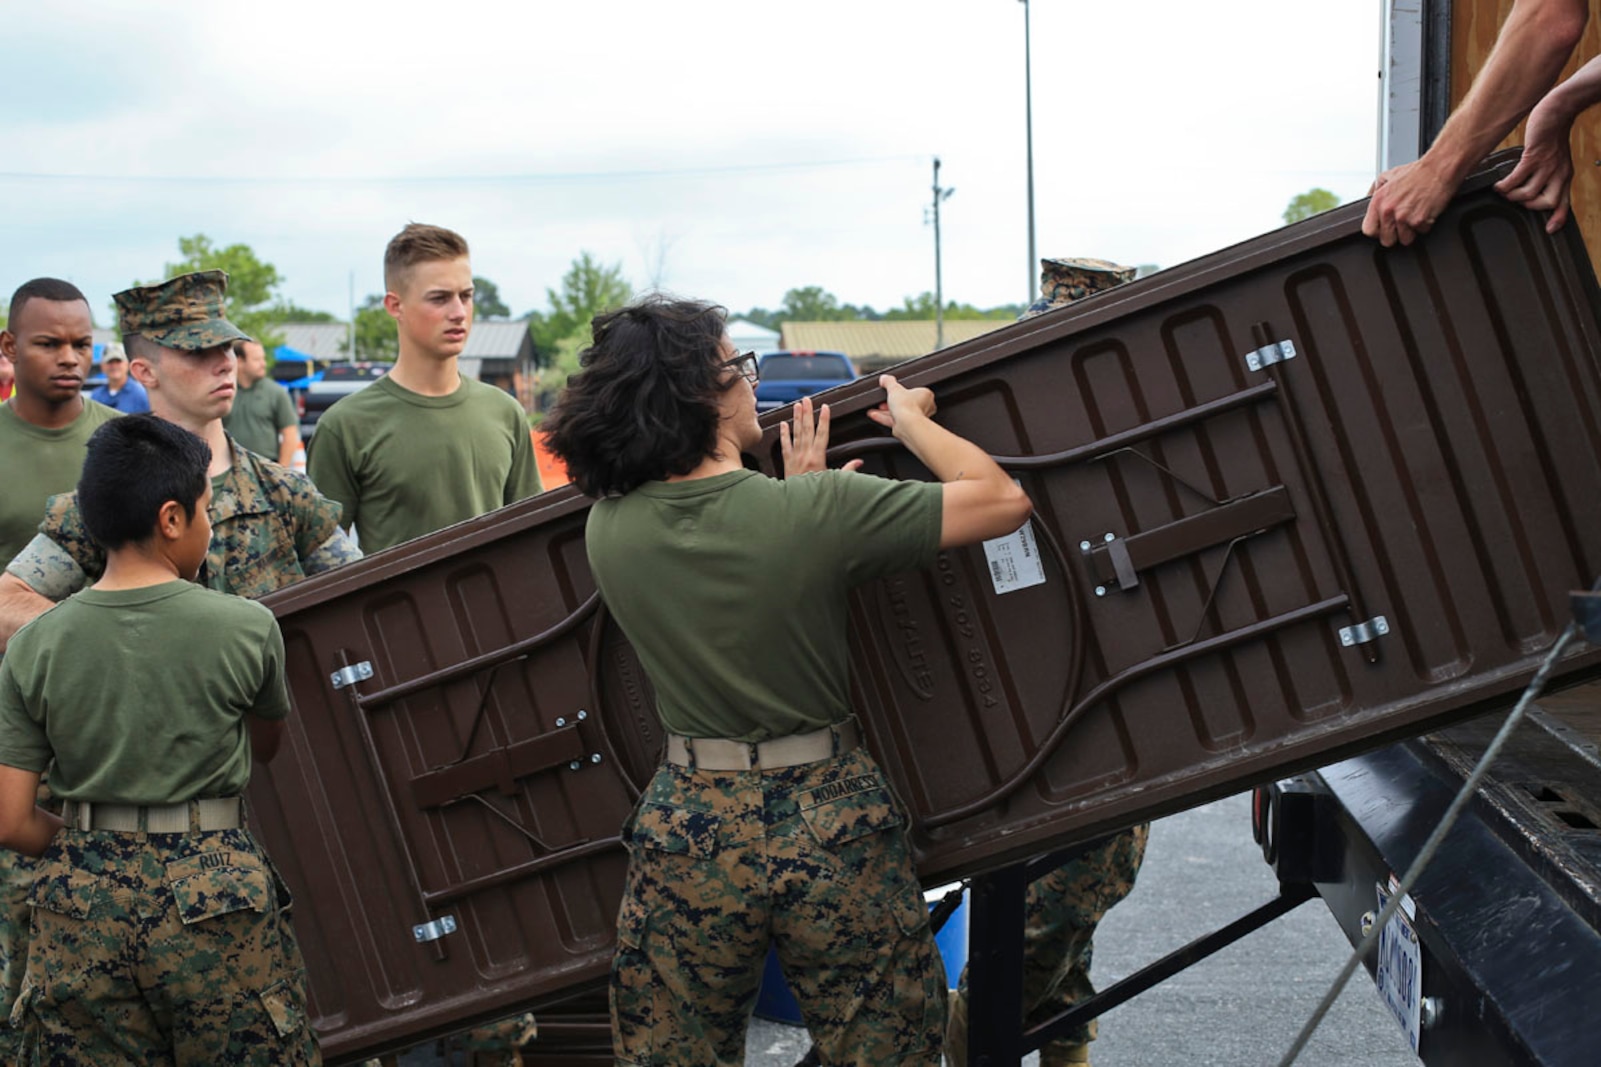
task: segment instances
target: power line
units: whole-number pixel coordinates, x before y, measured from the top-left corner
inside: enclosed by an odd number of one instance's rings
[[[70,173],[0,172],[0,181],[64,181],[109,184],[187,184],[243,186],[262,185],[351,185],[546,184],[583,183],[828,169],[926,160],[927,155],[899,155],[848,159],[744,164],[689,168],[583,172],[532,172],[516,174],[344,176],[174,175],[134,175],[110,173],[80,174]]]

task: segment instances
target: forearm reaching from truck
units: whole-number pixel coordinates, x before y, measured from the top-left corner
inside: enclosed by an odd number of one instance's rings
[[[1573,123],[1581,112],[1601,101],[1601,56],[1591,60],[1543,98],[1530,113],[1522,158],[1510,174],[1495,185],[1496,189],[1513,202],[1552,213],[1546,227],[1547,233],[1554,233],[1564,225],[1570,213],[1569,195],[1574,175],[1570,142]]]
[[[1362,231],[1388,247],[1397,243],[1407,245],[1430,229],[1469,172],[1533,109],[1557,78],[1583,32],[1589,15],[1585,0],[1518,0],[1502,29],[1489,58],[1468,93],[1426,153],[1416,161],[1387,170],[1375,180]]]

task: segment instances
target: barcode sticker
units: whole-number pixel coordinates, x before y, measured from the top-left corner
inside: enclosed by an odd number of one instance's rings
[[[1020,529],[1008,536],[984,541],[983,545],[996,595],[1004,594],[1042,584],[1046,581],[1037,545],[1030,524],[1025,523]]]

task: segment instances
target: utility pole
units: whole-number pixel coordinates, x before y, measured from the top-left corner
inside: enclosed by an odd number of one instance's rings
[[[944,348],[943,321],[943,302],[941,252],[940,215],[940,203],[951,196],[955,189],[941,187],[939,181],[940,160],[936,156],[933,160],[933,187],[932,217],[934,232],[935,255],[936,351]]]
[[[1031,61],[1029,0],[1021,0],[1025,10],[1025,98],[1027,165],[1028,260],[1028,302],[1031,306],[1037,298],[1036,282],[1038,269],[1035,244],[1035,208],[1033,155],[1032,150]]]
[[[358,359],[355,344],[356,307],[354,297],[354,273],[352,269],[349,274],[349,288],[348,292],[349,304],[348,348],[349,354],[348,358],[353,362]]]

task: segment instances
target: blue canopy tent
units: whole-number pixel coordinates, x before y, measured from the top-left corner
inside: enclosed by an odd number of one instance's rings
[[[274,365],[272,373],[273,378],[293,393],[305,389],[313,382],[321,378],[324,368],[318,366],[315,357],[285,345],[279,345],[274,351]]]

